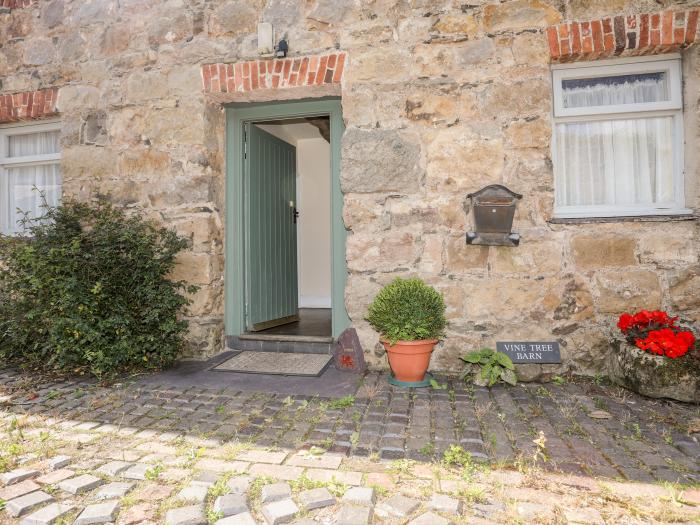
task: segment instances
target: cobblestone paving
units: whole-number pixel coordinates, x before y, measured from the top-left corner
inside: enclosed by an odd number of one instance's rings
[[[106,387],[86,381],[45,382],[11,371],[0,372],[0,476],[3,523],[170,523],[268,524],[285,523],[543,523],[684,523],[700,521],[700,407],[645,399],[584,381],[555,385],[521,385],[515,388],[471,389],[456,381],[444,380],[445,389],[409,391],[390,388],[382,374],[367,374],[354,397],[327,399],[195,388],[176,390],[165,385],[145,387],[132,381]]]

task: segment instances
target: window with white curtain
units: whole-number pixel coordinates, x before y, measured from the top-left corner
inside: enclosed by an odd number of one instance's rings
[[[27,213],[34,218],[44,215],[43,203],[53,206],[59,203],[61,194],[60,155],[60,122],[44,122],[37,124],[25,124],[0,127],[0,234],[11,235],[21,233],[22,227],[18,221]]]
[[[680,56],[671,54],[671,58],[643,57],[632,60],[609,60],[582,65],[570,64],[553,67],[554,130],[552,144],[555,180],[555,217],[571,218],[582,217],[603,217],[691,213],[686,209],[683,187],[683,137]]]

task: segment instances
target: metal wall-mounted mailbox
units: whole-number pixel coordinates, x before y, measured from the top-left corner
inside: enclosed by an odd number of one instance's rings
[[[509,246],[518,246],[520,239],[519,234],[511,232],[517,201],[523,197],[501,185],[489,185],[474,193],[467,195],[471,200],[476,231],[467,233],[467,244],[480,245]]]

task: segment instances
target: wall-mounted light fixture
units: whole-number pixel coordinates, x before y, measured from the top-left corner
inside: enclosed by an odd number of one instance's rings
[[[501,185],[489,185],[476,192],[466,195],[471,199],[474,215],[475,231],[467,233],[466,244],[475,245],[516,246],[520,243],[520,235],[511,231],[517,202],[522,196]]]
[[[288,44],[286,40],[285,39],[281,39],[277,45],[275,49],[275,57],[278,58],[283,58],[287,56],[288,50]]]

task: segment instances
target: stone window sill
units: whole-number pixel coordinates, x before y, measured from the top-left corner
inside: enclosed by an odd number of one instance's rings
[[[639,216],[600,217],[570,218],[554,218],[547,221],[550,224],[585,224],[606,223],[629,222],[670,222],[696,220],[700,219],[699,216],[692,214],[686,214],[682,215],[661,215]]]

